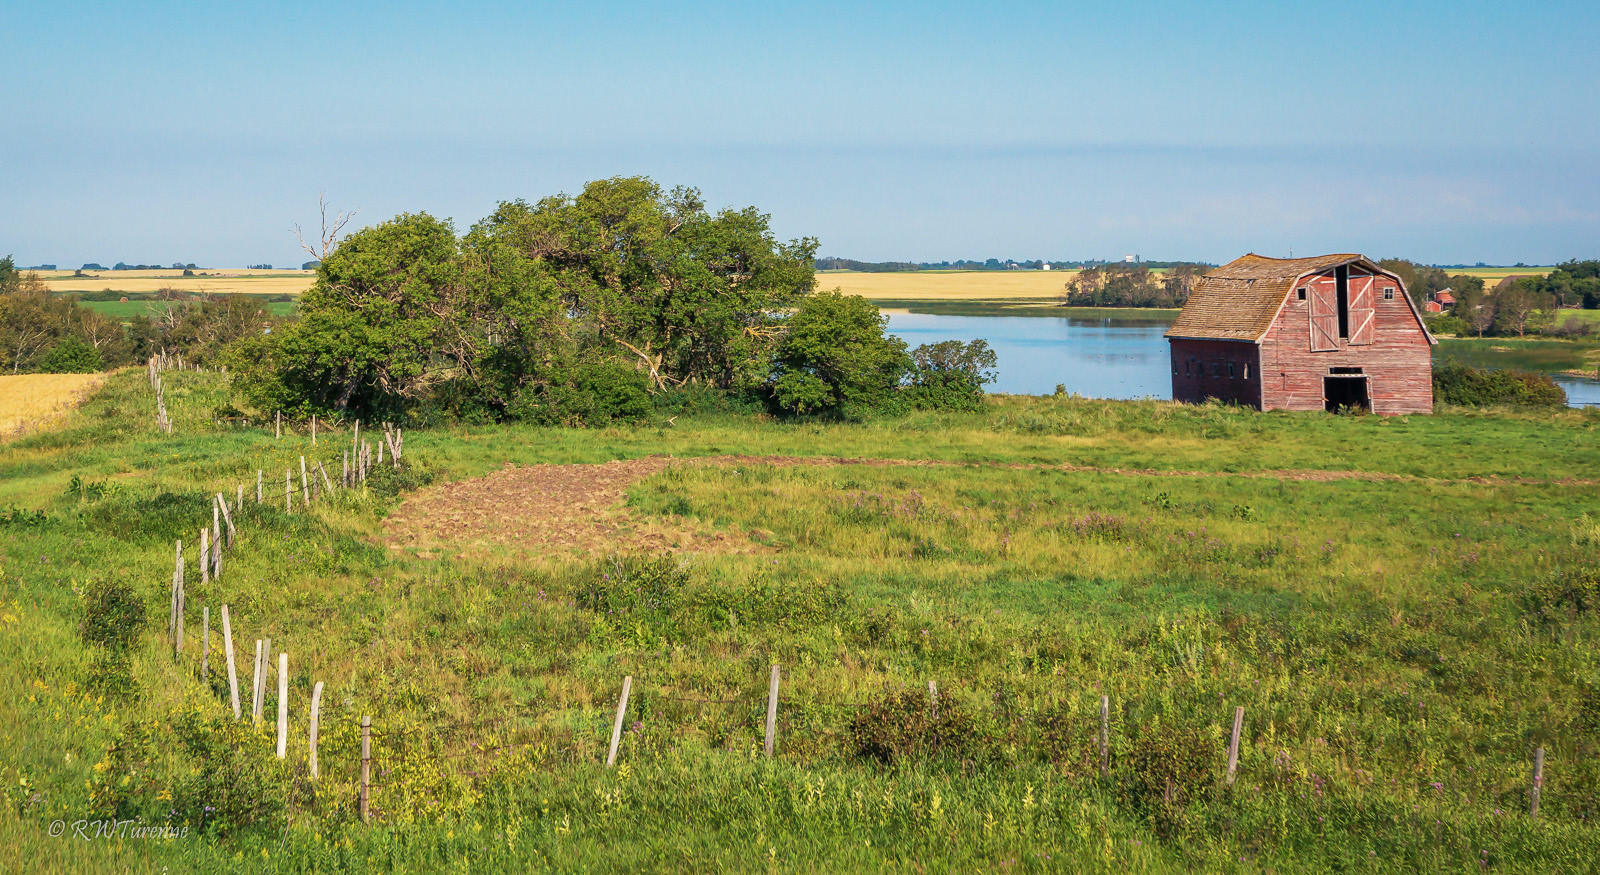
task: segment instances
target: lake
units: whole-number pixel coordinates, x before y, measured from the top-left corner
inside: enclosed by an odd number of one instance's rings
[[[1171,398],[1169,346],[1163,335],[1171,321],[1164,319],[1135,320],[1032,316],[958,316],[890,312],[888,331],[904,339],[910,347],[947,340],[986,339],[998,358],[998,380],[988,386],[989,391],[1017,394],[1049,395],[1059,383],[1069,392],[1102,399]],[[1570,406],[1600,405],[1600,381],[1558,376],[1555,381],[1567,392]]]

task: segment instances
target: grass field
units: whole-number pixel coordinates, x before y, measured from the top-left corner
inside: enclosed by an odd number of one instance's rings
[[[170,302],[149,300],[132,300],[128,301],[79,301],[81,306],[112,318],[126,320],[138,316],[151,316],[158,312],[164,312],[170,306]],[[293,314],[299,305],[294,302],[268,302],[265,307],[272,315],[285,316]]]
[[[188,291],[218,294],[301,294],[309,288],[315,277],[315,271],[286,270],[254,271],[243,269],[198,270],[196,276],[184,277],[181,270],[125,271],[95,271],[90,277],[74,278],[72,270],[40,272],[48,288],[54,292],[151,292],[167,287]]]
[[[313,458],[337,461],[351,434],[325,425],[320,440],[215,425],[211,410],[233,399],[216,374],[168,374],[175,435],[154,433],[142,372],[120,374],[61,428],[0,447],[0,531],[0,839],[11,859],[136,870],[803,871],[1593,871],[1600,845],[1600,620],[1591,597],[1600,537],[1600,414],[1458,411],[1399,418],[1267,413],[1215,406],[1005,397],[974,414],[922,414],[861,424],[784,423],[748,414],[679,413],[673,424],[581,430],[486,426],[407,431],[408,472],[380,469],[372,483],[290,515],[274,504],[238,508],[239,540],[221,580],[190,583],[190,636],[201,606],[231,605],[236,649],[266,635],[290,655],[290,759],[272,756],[275,690],[259,730],[224,713],[218,655],[207,683],[161,650],[174,543],[210,521],[209,496]],[[485,476],[511,465],[574,464],[573,489],[613,459],[749,454],[725,465],[671,466],[626,488],[632,520],[681,520],[753,549],[679,556],[664,567],[605,555],[465,543],[422,551],[389,548],[386,527],[406,487]],[[149,610],[126,668],[78,638],[91,583],[127,581]],[[52,820],[109,816],[193,825],[189,839],[64,845],[46,833]],[[374,716],[376,824],[362,825],[352,812],[358,715]],[[324,681],[321,779],[311,782],[302,759],[310,681]],[[760,756],[770,665],[783,668],[777,758]],[[602,766],[623,675],[634,678],[618,768]],[[1247,708],[1237,783],[1220,783],[1233,706]],[[1541,818],[1526,815],[1529,755],[1547,749]],[[1100,695],[1110,699],[1108,774],[1097,768]],[[519,511],[512,496],[455,511],[485,520]],[[904,464],[791,464],[821,454]]]
[[[0,439],[23,431],[33,431],[48,426],[78,406],[106,380],[105,374],[24,374],[20,375],[0,375]]]

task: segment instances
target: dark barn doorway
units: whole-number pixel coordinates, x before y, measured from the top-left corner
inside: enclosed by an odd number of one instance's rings
[[[1367,377],[1362,375],[1337,375],[1324,378],[1325,409],[1329,412],[1336,412],[1341,408],[1359,408],[1370,411],[1371,405]]]

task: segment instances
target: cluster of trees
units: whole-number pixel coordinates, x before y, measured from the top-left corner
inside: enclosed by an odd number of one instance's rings
[[[1110,263],[1103,266],[1091,266],[1082,270],[1066,283],[1062,301],[1063,306],[1125,307],[1148,307],[1165,308],[1180,307],[1185,303],[1195,284],[1209,269],[1208,265],[1189,263],[1175,263],[1162,274],[1155,274],[1147,264],[1125,263]]]
[[[0,352],[5,370],[14,373],[51,372],[88,372],[138,362],[159,350],[182,351],[189,360],[204,364],[221,362],[223,351],[239,339],[269,330],[276,321],[259,298],[244,295],[197,296],[169,289],[154,296],[163,303],[151,307],[151,315],[135,317],[124,324],[81,305],[75,296],[52,294],[35,272],[18,272],[10,256],[0,260]]]
[[[711,213],[693,188],[665,190],[647,178],[592,181],[579,195],[507,201],[461,236],[449,223],[423,213],[403,215],[351,235],[321,259],[317,280],[302,299],[299,321],[239,345],[237,387],[260,410],[345,411],[368,419],[424,412],[469,419],[520,419],[550,423],[579,423],[635,414],[647,396],[691,386],[764,395],[778,408],[792,412],[851,414],[902,396],[878,391],[889,377],[912,392],[914,362],[894,354],[870,303],[813,295],[816,240],[808,238],[782,242],[772,237],[768,217],[751,208]]]
[[[1481,278],[1464,275],[1447,275],[1443,270],[1389,258],[1379,264],[1401,275],[1418,306],[1432,293],[1445,289],[1451,289],[1456,302],[1448,314],[1430,318],[1430,328],[1443,333],[1484,336],[1522,336],[1532,332],[1555,333],[1582,333],[1588,330],[1587,323],[1575,328],[1564,325],[1558,313],[1561,308],[1582,307],[1588,309],[1600,308],[1600,260],[1568,261],[1545,276],[1531,276],[1509,279],[1489,290]]]

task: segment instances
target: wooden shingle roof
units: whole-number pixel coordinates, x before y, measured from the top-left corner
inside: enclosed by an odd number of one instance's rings
[[[1343,265],[1358,265],[1373,272],[1400,279],[1359,254],[1347,253],[1292,259],[1271,258],[1250,253],[1208,273],[1198,281],[1178,317],[1165,336],[1171,337],[1259,342],[1270,327],[1284,302],[1301,278]]]

